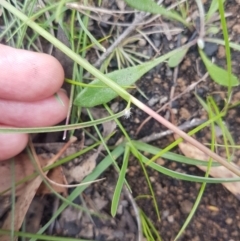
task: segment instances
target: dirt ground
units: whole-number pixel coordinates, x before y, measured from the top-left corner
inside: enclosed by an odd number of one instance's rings
[[[83,215],[73,210],[68,210],[66,217],[75,216],[71,219],[59,219],[59,223],[53,228],[54,234],[72,237],[83,237],[87,239],[102,240],[137,240],[137,234],[138,230],[132,201],[128,199],[128,194],[124,193],[121,199],[121,207],[116,218],[110,218],[110,205],[116,179],[114,170],[110,169],[102,176],[106,177],[106,182],[99,184],[94,184],[85,191],[84,198],[88,207],[95,207],[99,205],[97,210],[108,217],[104,219],[96,217],[91,218],[87,215]],[[220,184],[208,184],[198,208],[192,220],[182,236],[177,240],[184,241],[240,241],[240,211],[239,207],[240,195],[236,197],[227,190]],[[187,217],[195,201],[200,188],[200,184],[174,179],[147,168],[157,199],[157,204],[161,214],[161,221],[157,220],[156,212],[151,199],[137,199],[136,203],[153,223],[164,241],[170,241],[174,239]],[[206,72],[199,58],[197,47],[192,47],[179,67],[176,80],[174,83],[174,69],[170,69],[165,63],[156,67],[139,80],[136,85],[148,97],[147,101],[137,90],[133,90],[132,94],[156,111],[171,99],[171,90],[175,86],[174,97],[180,95],[192,84],[199,80]],[[219,108],[223,107],[227,89],[215,84],[209,77],[193,89],[172,102],[171,108],[176,117],[176,125],[180,125],[195,118],[206,119],[206,113],[198,101],[194,93],[196,93],[204,99],[209,95],[213,96]],[[136,135],[138,127],[148,116],[133,105],[131,118],[127,119],[120,119],[131,137],[137,140],[141,138],[165,131],[164,127],[152,119],[144,125],[140,132]],[[133,191],[133,198],[150,193],[142,170],[137,160],[131,156],[128,169],[127,179]],[[150,37],[155,47],[161,50],[159,54],[164,54],[177,47],[180,39],[185,42],[194,35],[195,29],[191,30],[184,29],[183,33],[174,35],[170,39],[164,34],[152,34]],[[240,44],[240,1],[229,0],[226,5],[226,12],[231,14],[227,18],[228,30],[231,41]],[[240,107],[236,106],[228,112],[225,121],[232,135],[236,145],[240,145]],[[196,167],[176,163],[161,159],[161,165],[172,170],[193,175],[204,176],[203,172]],[[224,47],[214,44],[206,43],[205,52],[210,57],[214,57],[218,65],[226,67]],[[234,74],[238,77],[240,76],[240,54],[236,51],[232,51],[232,66]],[[150,143],[162,149],[174,140],[173,135],[169,135],[153,141]],[[39,208],[45,210],[44,218],[40,221],[42,226],[51,216],[49,209],[49,202],[57,202],[48,197],[43,207],[36,201]],[[154,57],[154,52],[147,42],[143,43],[139,41],[135,43],[138,52],[144,51],[147,55]],[[203,143],[210,142],[210,130],[204,129],[194,137]],[[233,93],[233,101],[240,101],[240,87],[235,87]],[[164,20],[156,19],[153,26],[149,26],[147,30],[152,30]],[[240,151],[236,150],[234,158],[235,162],[240,165],[239,161]],[[159,113],[170,121],[169,111],[165,110]],[[183,27],[166,21],[168,28]],[[189,15],[193,14],[196,10],[196,6],[191,4]],[[96,61],[96,56],[90,54],[87,58],[92,62]],[[69,62],[62,61],[66,71],[69,72]],[[108,1],[109,8],[116,7],[115,1]],[[117,98],[119,109],[124,108],[121,100]],[[99,28],[107,32],[108,28],[104,23]],[[102,32],[98,29],[92,32],[98,37]],[[82,199],[75,199],[76,204],[84,203]],[[164,1],[168,7],[174,1]],[[175,153],[181,153],[180,149],[174,148]],[[223,37],[220,32],[213,36]],[[110,68],[114,68],[115,62],[113,61]],[[116,135],[121,136],[119,130]],[[131,20],[130,16],[127,21]]]
[[[192,220],[184,233],[178,240],[205,241],[227,241],[235,241],[240,240],[240,226],[239,197],[234,196],[220,184],[208,184],[200,204]],[[182,181],[170,178],[155,171],[148,169],[151,182],[152,182],[161,214],[161,221],[157,221],[157,216],[151,201],[142,199],[136,201],[138,205],[155,224],[164,241],[169,241],[174,239],[182,226],[196,199],[201,184]],[[227,89],[220,87],[207,78],[207,80],[198,85],[195,90],[187,93],[171,104],[176,114],[177,126],[193,118],[204,118],[204,111],[194,95],[194,91],[203,98],[206,98],[209,94],[213,95],[219,107],[223,107],[223,99]],[[173,70],[168,68],[165,64],[157,67],[144,77],[137,84],[140,89],[152,100],[157,99],[156,103],[152,107],[155,111],[163,105],[159,104],[163,98],[168,97],[173,83]],[[189,52],[180,66],[175,87],[175,96],[179,94],[183,91],[191,84],[200,78],[197,68],[199,63],[201,76],[205,71],[199,59],[197,48],[193,47]],[[137,136],[134,135],[139,125],[147,116],[140,111],[134,108],[130,123],[125,123],[129,132],[137,139],[166,130],[161,125],[152,120],[148,122]],[[129,165],[128,180],[133,190],[133,196],[137,197],[138,195],[149,194],[147,184],[142,172],[136,160],[132,159]],[[240,42],[240,6],[238,1],[228,1],[226,7],[226,12],[232,14],[227,19],[229,34],[231,41],[238,43]],[[240,143],[240,129],[239,124],[240,108],[237,107],[230,111],[225,120],[237,145]],[[225,67],[225,52],[223,47],[207,43],[205,47],[206,53],[209,49],[209,57],[216,57],[216,63]],[[163,160],[162,164],[166,167],[184,173],[195,175],[203,176],[203,172],[196,168]],[[236,51],[232,51],[232,60],[233,72],[240,77],[240,54]],[[170,50],[172,46],[176,46],[177,40],[169,42],[166,38],[161,37],[161,52],[164,53]],[[151,143],[160,148],[163,148],[173,141],[173,136],[168,136]],[[203,143],[209,142],[210,138],[208,131],[204,130],[199,133],[196,138]],[[240,87],[234,88],[233,99],[239,100],[240,92]],[[150,101],[147,102],[139,93],[135,93],[137,97],[149,105]],[[238,164],[240,152],[236,151],[235,156],[235,160]],[[192,33],[186,32],[184,36],[189,37]],[[160,115],[167,116],[166,112],[162,111]],[[177,147],[174,151],[182,153]]]

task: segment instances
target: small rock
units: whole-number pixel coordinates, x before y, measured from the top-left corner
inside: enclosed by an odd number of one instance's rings
[[[147,43],[145,39],[141,39],[138,41],[138,45],[142,47],[146,46],[146,42]]]
[[[205,43],[204,51],[207,56],[211,57],[216,54],[216,53],[218,49],[218,45],[214,43],[206,42]]]
[[[114,232],[116,238],[120,240],[123,240],[124,235],[125,234],[121,231],[118,230]]]
[[[233,26],[232,30],[235,32],[240,33],[240,24],[237,24]]]
[[[123,207],[128,207],[129,206],[129,202],[127,200],[123,200],[122,199],[121,204]]]
[[[139,124],[141,121],[140,122],[139,118],[134,118],[134,123]]]
[[[167,77],[172,77],[173,73],[171,69],[167,66],[166,73],[165,73]]]
[[[63,230],[65,231],[63,231],[65,235],[67,235],[71,237],[76,237],[74,236],[78,235],[79,231],[78,226],[76,222],[66,222],[64,225]]]
[[[165,162],[162,158],[158,158],[156,161],[157,164],[162,166],[166,163]]]
[[[231,225],[233,223],[233,219],[231,218],[227,218],[225,221],[226,224]]]
[[[155,95],[148,101],[148,105],[151,107],[155,105],[160,99],[160,96],[156,95]]]
[[[161,79],[157,77],[156,76],[153,80],[153,82],[154,82],[158,84],[162,83],[161,82]]]
[[[108,204],[108,201],[106,200],[101,199],[103,198],[95,198],[94,201],[95,204],[97,209],[100,211],[101,210]]]
[[[153,32],[156,32],[152,34],[151,37],[153,40],[160,40],[161,36],[161,34],[162,28],[159,26],[154,26],[152,29]]]
[[[81,230],[80,235],[80,237],[84,238],[93,239],[94,235],[94,231],[93,224],[87,224],[89,225],[85,226],[83,230]]]
[[[168,99],[168,97],[167,96],[163,96],[160,100],[159,103],[161,104],[165,103]]]
[[[115,113],[119,111],[119,102],[113,102],[115,103],[111,104],[111,110]]]
[[[187,120],[191,118],[191,115],[189,111],[185,108],[181,108],[179,113],[181,117],[181,118]]]
[[[171,50],[174,48],[174,44],[172,43],[171,44],[170,42],[169,47]]]
[[[122,0],[117,0],[116,3],[118,7],[121,11],[124,11],[125,9],[126,3]]]
[[[186,214],[190,213],[191,209],[192,209],[193,203],[188,200],[186,200],[180,203],[180,208],[182,213]]]
[[[182,37],[181,40],[181,45],[184,45],[188,40],[188,38],[186,37]]]
[[[220,45],[218,49],[217,57],[220,58],[225,58],[226,55],[225,48],[224,46]]]
[[[199,236],[195,236],[192,240],[193,241],[200,241],[201,240]]]
[[[161,40],[159,39],[153,39],[154,46],[157,48],[159,48],[161,44]]]
[[[174,218],[173,215],[171,215],[167,217],[168,222],[173,223],[174,222]]]
[[[117,213],[118,215],[122,215],[123,213],[123,206],[120,204],[117,209]]]
[[[155,177],[152,176],[149,178],[151,182],[155,182]]]
[[[170,212],[168,211],[170,210],[166,210],[162,212],[162,217],[164,218],[168,217]]]

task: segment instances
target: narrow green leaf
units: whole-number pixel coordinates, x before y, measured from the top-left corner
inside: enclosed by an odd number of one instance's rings
[[[170,57],[177,53],[180,50],[174,50],[165,55],[153,60],[140,65],[135,66],[119,70],[114,71],[105,75],[108,77],[114,82],[120,86],[124,88],[124,87],[129,86],[136,82],[139,79],[146,73],[157,65],[166,60]],[[75,105],[85,107],[92,107],[97,105],[104,104],[108,102],[118,96],[118,94],[101,81],[99,79],[95,79],[90,83],[91,87],[96,86],[94,85],[100,86],[104,86],[97,88],[86,88],[78,94],[74,102]]]
[[[218,9],[218,0],[212,0],[211,3],[211,4],[208,11],[206,15],[206,21],[208,21]],[[222,0],[223,4],[225,1],[226,0]]]
[[[41,235],[33,233],[20,232],[14,231],[14,235],[17,237],[27,238],[28,241],[30,238],[34,238],[35,240],[48,241],[93,241],[95,240],[83,239],[75,238],[65,237],[61,237],[50,235]],[[9,235],[11,231],[12,230],[6,230],[0,229],[0,234]],[[21,240],[23,240],[22,238]]]
[[[169,169],[157,164],[153,162],[151,162],[148,166],[159,172],[167,176],[169,176],[176,179],[194,182],[198,182],[200,183],[204,182],[209,183],[218,183],[235,182],[239,182],[240,180],[240,178],[239,177],[229,178],[215,178],[203,177],[192,175],[182,173],[175,171],[173,171]],[[138,155],[141,155],[141,159],[140,160],[145,164],[147,164],[150,160],[141,154]],[[137,156],[136,156],[137,158],[139,157]]]
[[[185,156],[171,152],[166,152],[160,157],[167,159],[171,161],[173,161],[186,164],[188,165],[192,165],[207,166],[208,164],[207,162],[195,159],[189,158]],[[139,141],[132,141],[133,144],[138,151],[148,152],[149,153],[155,155],[159,153],[162,149],[156,147]],[[213,166],[219,166],[221,165],[217,162],[213,162],[212,165]]]
[[[173,68],[179,65],[182,61],[186,54],[188,50],[188,48],[183,48],[181,49],[180,49],[178,53],[169,58],[168,63],[169,67],[172,68]]]
[[[126,171],[128,164],[128,162],[130,151],[129,145],[126,145],[123,161],[122,167],[120,172],[116,187],[115,188],[113,198],[112,200],[111,211],[112,216],[115,217],[115,215],[116,215],[119,202],[120,196],[124,182],[125,178]]]
[[[84,30],[84,32],[91,40],[101,51],[105,52],[106,50],[94,37],[88,30],[81,19],[78,13],[77,17],[82,29]]]
[[[197,93],[195,93],[195,97],[197,98],[201,105],[204,109],[205,111],[209,112],[210,111],[209,107],[204,99],[200,97]]]
[[[184,25],[188,25],[186,21],[176,12],[171,10],[167,10],[167,9],[163,7],[158,5],[158,4],[151,0],[124,0],[126,3],[135,9],[155,14],[161,14],[162,16],[176,20],[184,24]]]
[[[237,77],[235,75],[231,74],[230,83],[229,82],[229,73],[225,70],[212,63],[207,57],[203,51],[199,49],[199,52],[202,59],[207,69],[209,74],[214,81],[220,85],[227,86],[237,86],[239,85],[239,81]]]
[[[94,180],[96,180],[112,163],[112,158],[109,156],[107,156],[97,165],[91,174],[90,174],[82,180],[82,183],[87,182]],[[62,212],[68,205],[69,204],[63,203],[62,203],[58,210],[53,214],[51,218],[37,233],[38,234],[42,234],[51,224]],[[87,186],[80,186],[74,189],[72,193],[69,195],[67,199],[70,201],[72,201],[82,193],[89,185],[85,185]],[[123,153],[124,149],[124,146],[125,145],[121,144],[113,150],[111,154],[116,158],[118,158]],[[37,238],[33,238],[29,241],[34,241],[38,240]]]

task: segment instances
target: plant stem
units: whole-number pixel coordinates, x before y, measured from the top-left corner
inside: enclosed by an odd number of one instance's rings
[[[169,122],[161,116],[159,115],[154,111],[134,97],[131,97],[131,99],[132,103],[133,103],[141,109],[146,113],[153,117],[156,120],[161,123],[166,127],[170,129],[181,137],[186,141],[193,145],[206,154],[211,157],[216,161],[217,161],[231,171],[237,175],[240,176],[240,171],[235,168],[234,166],[229,163],[224,159],[209,149],[193,138],[188,135],[177,127],[171,123]]]
[[[152,110],[144,104],[132,96],[125,90],[114,82],[93,66],[86,61],[86,60],[82,58],[76,53],[63,44],[53,36],[43,29],[37,24],[9,3],[4,0],[0,0],[0,4],[9,11],[24,22],[43,37],[52,43],[56,47],[58,48],[69,57],[71,58],[88,71],[97,78],[104,82],[107,86],[111,88],[116,92],[124,99],[129,102],[130,101],[159,122],[165,126],[170,129],[181,137],[186,141],[193,145],[208,155],[234,173],[240,177],[240,171],[238,170],[225,160],[191,137],[182,131]]]
[[[196,3],[198,7],[199,13],[200,23],[200,27],[199,38],[202,39],[204,38],[205,32],[205,19],[204,21],[205,15],[202,1],[200,0],[196,0]]]

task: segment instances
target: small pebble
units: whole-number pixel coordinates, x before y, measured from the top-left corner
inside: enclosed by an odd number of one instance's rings
[[[156,77],[153,79],[153,83],[154,82],[158,84],[162,83],[161,82],[161,79]]]
[[[122,199],[121,204],[123,207],[128,207],[129,206],[129,202],[127,200],[123,200]]]
[[[165,218],[169,216],[169,210],[166,210],[162,212],[162,217]]]
[[[169,46],[170,49],[173,49],[174,48],[174,44],[172,43],[170,43]]]
[[[182,213],[186,214],[190,213],[191,209],[192,209],[193,203],[188,200],[186,200],[180,203],[180,208]]]
[[[115,237],[121,240],[123,240],[124,234],[122,231],[115,231],[114,233]]]
[[[231,218],[227,218],[225,221],[226,224],[231,225],[233,223],[233,219]]]
[[[160,100],[159,103],[162,104],[166,102],[167,102],[168,98],[167,96],[163,96]]]
[[[147,43],[145,39],[141,39],[138,41],[138,45],[142,47],[146,46],[146,42]]]
[[[168,222],[173,223],[174,222],[174,218],[173,215],[171,215],[167,217]]]
[[[152,176],[149,178],[151,182],[155,182],[155,177]]]
[[[148,102],[148,104],[150,107],[154,106],[158,101],[159,103],[160,97],[160,96],[154,95]]]
[[[120,204],[117,209],[117,214],[122,215],[123,213],[123,206]]]

